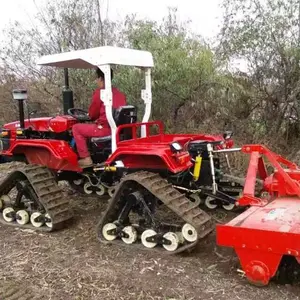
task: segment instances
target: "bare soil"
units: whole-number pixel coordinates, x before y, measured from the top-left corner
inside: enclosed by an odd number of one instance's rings
[[[99,243],[96,236],[95,229],[101,213],[105,207],[107,201],[94,198],[88,199],[77,194],[70,195],[70,191],[65,189],[66,196],[71,198],[75,212],[75,220],[69,227],[61,231],[47,234],[12,228],[0,225],[1,258],[0,263],[0,296],[2,286],[6,284],[27,288],[36,295],[38,299],[58,299],[73,300],[86,299],[90,300],[99,299],[170,299],[203,299],[221,300],[230,299],[249,300],[253,299],[257,300],[270,299],[275,300],[300,299],[300,285],[278,285],[272,282],[267,288],[258,288],[250,285],[237,271],[239,264],[235,254],[231,249],[217,247],[215,243],[215,235],[213,234],[192,252],[175,256],[136,250],[133,246],[107,246]],[[0,177],[4,177],[8,170],[15,165],[5,164],[1,166]],[[226,221],[234,216],[217,213],[216,217]]]

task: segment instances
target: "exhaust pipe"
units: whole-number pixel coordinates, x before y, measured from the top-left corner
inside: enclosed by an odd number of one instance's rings
[[[63,110],[65,115],[67,115],[70,108],[74,108],[73,93],[69,86],[69,77],[68,70],[66,67],[64,70],[64,76],[65,84],[64,88],[62,92],[63,104]]]
[[[27,94],[27,90],[25,89],[14,89],[13,92],[13,98],[18,101],[19,110],[19,114],[20,128],[24,129],[25,127],[24,109],[24,100],[27,100],[28,96]]]

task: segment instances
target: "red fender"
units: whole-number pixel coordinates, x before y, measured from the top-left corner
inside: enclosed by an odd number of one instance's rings
[[[77,156],[68,143],[64,141],[52,140],[36,140],[32,141],[28,140],[26,141],[18,140],[13,143],[12,147],[7,151],[14,155],[17,154],[24,154],[28,163],[32,164],[36,164],[46,166],[50,169],[59,170],[81,171],[81,168],[79,168],[77,160]]]

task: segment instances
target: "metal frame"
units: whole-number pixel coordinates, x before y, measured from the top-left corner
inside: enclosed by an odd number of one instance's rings
[[[240,151],[250,154],[250,159],[243,192],[242,196],[237,200],[237,205],[242,206],[250,206],[249,208],[226,224],[217,224],[216,229],[217,245],[235,248],[236,253],[239,258],[242,268],[249,282],[255,285],[262,286],[267,285],[271,279],[276,273],[284,256],[293,256],[300,264],[300,245],[299,241],[300,233],[299,227],[300,221],[300,203],[299,199],[300,195],[300,168],[294,163],[273,152],[263,145],[257,145],[244,145]],[[255,184],[258,178],[262,180],[262,184],[260,196],[256,195]],[[269,175],[266,168],[266,163],[263,158],[274,168],[274,172]]]
[[[104,72],[105,89],[101,90],[100,96],[100,100],[102,100],[105,106],[105,113],[111,129],[112,141],[112,154],[117,148],[116,139],[116,135],[117,127],[112,114],[112,94],[111,73],[110,71],[111,67],[108,63],[107,65],[102,65],[96,66]],[[145,111],[143,116],[142,123],[148,122],[151,114],[152,97],[151,84],[151,68],[145,68],[145,88],[141,92],[141,97],[144,102],[145,106]],[[146,130],[145,126],[142,126],[141,131],[141,137],[146,137]]]
[[[38,62],[38,65],[68,68],[81,68],[85,69],[94,67],[98,67],[104,73],[105,89],[101,91],[100,98],[104,103],[106,116],[111,129],[112,141],[112,153],[117,149],[116,136],[117,127],[113,118],[112,111],[112,89],[110,67],[114,64],[130,66],[142,68],[145,72],[145,88],[141,92],[141,97],[145,105],[145,110],[142,122],[144,123],[148,122],[151,114],[152,97],[151,84],[151,68],[154,66],[152,54],[147,51],[116,47],[106,46],[104,47],[100,47],[82,50],[73,51],[51,55],[41,57]],[[145,127],[144,125],[141,129],[141,137],[147,137]]]

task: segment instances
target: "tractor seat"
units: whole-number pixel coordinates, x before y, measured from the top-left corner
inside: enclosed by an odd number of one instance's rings
[[[117,126],[128,124],[136,123],[137,119],[137,110],[135,106],[127,105],[125,106],[120,107],[117,109],[113,109],[113,117]],[[90,139],[91,142],[97,144],[97,143],[101,143],[110,142],[111,140],[111,135],[103,137],[94,137]],[[126,129],[123,129],[121,133],[120,134],[120,140],[124,140],[123,139],[125,135],[125,139],[129,139],[131,136],[131,129],[129,129],[130,133],[126,134]]]
[[[94,137],[90,139],[92,143],[103,143],[111,141],[111,135],[107,136],[101,137]]]

